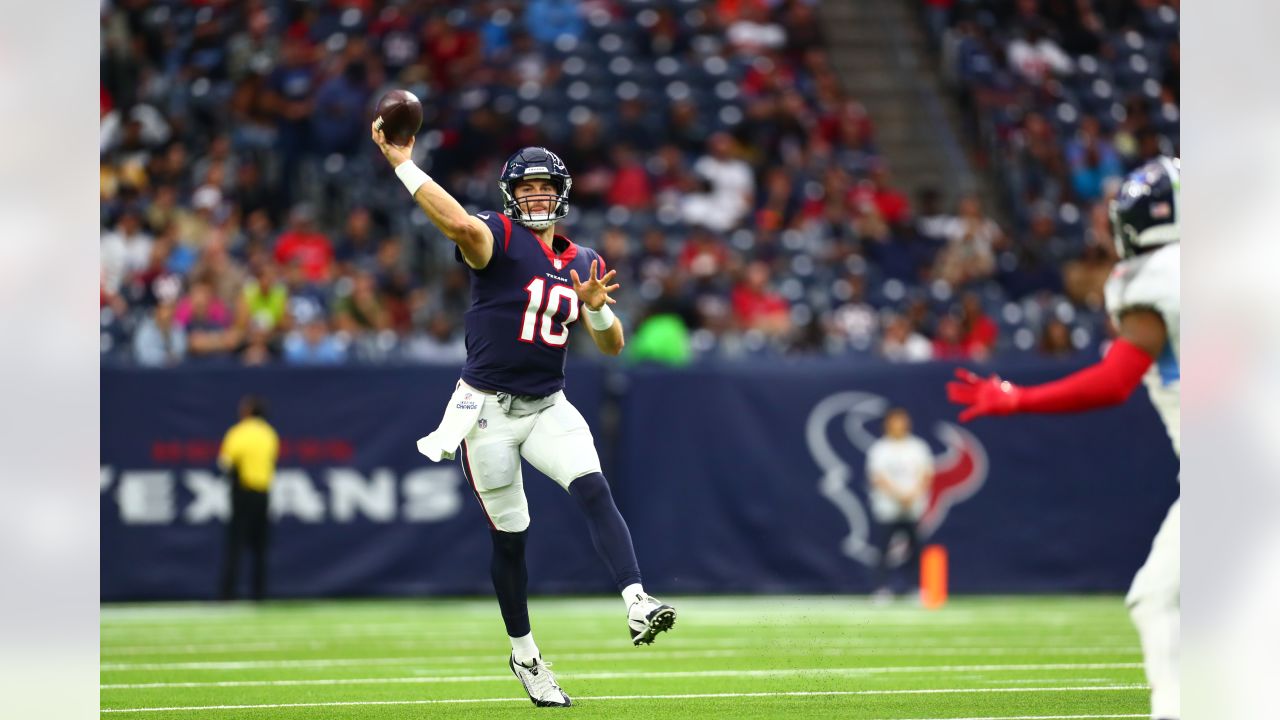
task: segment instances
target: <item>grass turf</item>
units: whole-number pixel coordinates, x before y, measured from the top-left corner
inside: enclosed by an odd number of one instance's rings
[[[903,601],[881,607],[858,597],[752,597],[664,598],[680,612],[675,628],[650,646],[634,648],[627,638],[622,601],[616,598],[541,598],[531,601],[535,638],[575,705],[566,712],[577,718],[845,718],[850,720],[923,718],[1144,717],[1147,701],[1137,640],[1119,597],[994,597],[954,599],[941,611],[926,611]],[[534,708],[505,664],[509,649],[494,600],[486,598],[409,601],[330,601],[216,605],[202,604],[111,605],[103,608],[101,623],[101,705],[104,717],[149,720],[253,718],[292,719],[511,718],[562,712]]]

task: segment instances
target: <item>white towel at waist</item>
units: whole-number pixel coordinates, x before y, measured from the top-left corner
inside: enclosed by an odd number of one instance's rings
[[[453,459],[460,444],[476,423],[486,400],[486,395],[463,382],[459,381],[439,424],[433,432],[417,441],[417,448],[419,452],[434,462]]]

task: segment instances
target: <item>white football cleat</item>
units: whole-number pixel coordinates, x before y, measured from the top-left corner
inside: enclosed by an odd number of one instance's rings
[[[633,645],[651,644],[659,633],[669,630],[673,627],[676,617],[675,609],[646,594],[637,594],[628,607],[628,625]]]
[[[550,663],[546,663],[536,657],[530,667],[517,662],[513,653],[509,660],[509,665],[513,673],[521,682],[534,705],[540,707],[570,707],[573,703],[560,687],[550,669]]]

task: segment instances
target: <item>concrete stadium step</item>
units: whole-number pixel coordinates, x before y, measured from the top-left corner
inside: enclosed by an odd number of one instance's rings
[[[961,144],[959,114],[941,80],[935,62],[909,0],[821,0],[817,11],[827,35],[831,62],[847,94],[864,104],[876,128],[876,141],[887,160],[896,186],[910,195],[925,184],[940,187],[947,201],[954,202],[961,192],[976,190],[986,197],[992,194],[970,165],[968,150]]]

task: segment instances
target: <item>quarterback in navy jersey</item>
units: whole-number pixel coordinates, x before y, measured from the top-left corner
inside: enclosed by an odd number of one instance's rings
[[[521,457],[568,491],[584,512],[595,547],[613,575],[626,605],[629,635],[634,645],[648,644],[675,624],[675,610],[644,592],[629,530],[617,509],[602,471],[589,426],[564,395],[564,370],[571,326],[581,320],[600,351],[617,356],[625,344],[622,322],[611,311],[614,274],[597,253],[555,233],[555,223],[567,216],[572,178],[559,157],[543,147],[527,147],[510,156],[498,177],[504,207],[470,215],[453,197],[412,162],[413,139],[405,147],[390,144],[375,121],[371,137],[432,223],[457,246],[455,256],[470,268],[472,303],[465,317],[467,360],[438,429],[418,441],[418,450],[434,462],[459,456],[464,474],[488,518],[493,545],[491,576],[513,652],[508,664],[536,706],[571,706],[533,641],[527,606],[526,534],[530,522],[520,463]]]

